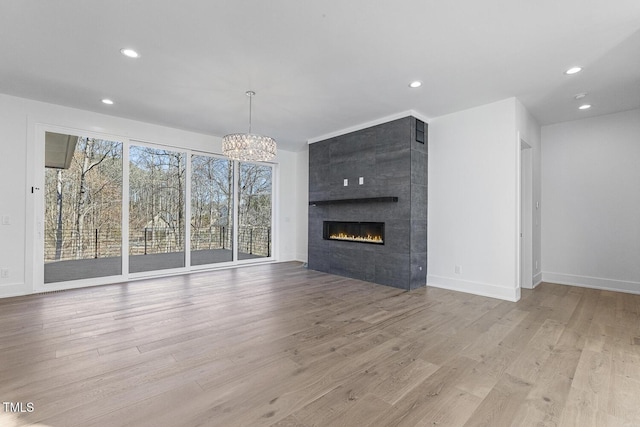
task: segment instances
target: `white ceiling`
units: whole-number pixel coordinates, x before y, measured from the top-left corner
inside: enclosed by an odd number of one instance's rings
[[[640,107],[640,0],[321,0],[234,0],[2,0],[0,4],[0,92],[219,136],[248,130],[248,99],[244,94],[249,88],[257,92],[253,105],[253,131],[274,137],[283,149],[298,150],[310,139],[411,109],[427,119],[514,96],[518,97],[542,125]],[[584,101],[593,104],[592,110],[578,112],[574,94],[589,92]],[[137,49],[142,57],[136,60],[125,58],[118,51],[125,46]],[[574,65],[584,66],[584,71],[571,77],[562,72]],[[422,88],[409,89],[409,81],[422,80]],[[116,102],[110,107],[99,101],[107,96]]]

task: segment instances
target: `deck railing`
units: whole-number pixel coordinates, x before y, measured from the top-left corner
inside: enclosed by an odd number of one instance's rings
[[[115,257],[121,256],[121,230],[106,231],[94,229],[82,233],[82,238],[78,238],[78,234],[74,231],[61,233],[52,232],[46,233],[45,242],[45,262],[83,259]],[[147,227],[141,230],[132,230],[129,234],[129,255],[139,255],[178,252],[184,251],[184,235],[171,227]],[[191,251],[223,249],[231,250],[233,246],[233,235],[227,226],[213,226],[209,227],[191,227]],[[238,251],[248,254],[267,257],[271,256],[271,227],[241,226],[238,230]]]

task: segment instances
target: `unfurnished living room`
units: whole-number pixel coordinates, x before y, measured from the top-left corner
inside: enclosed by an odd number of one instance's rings
[[[190,426],[640,426],[640,3],[636,0],[594,1],[460,0],[336,1],[2,0],[0,12],[0,427]]]

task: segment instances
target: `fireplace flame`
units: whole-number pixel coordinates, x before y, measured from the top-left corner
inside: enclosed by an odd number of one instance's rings
[[[381,236],[374,236],[370,235],[362,236],[350,235],[343,233],[336,234],[331,234],[328,239],[339,240],[353,241],[360,242],[379,243],[383,243],[383,240]]]

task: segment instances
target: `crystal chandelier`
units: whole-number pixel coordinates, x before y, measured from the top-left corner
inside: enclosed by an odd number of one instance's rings
[[[253,134],[251,132],[251,127],[252,99],[255,94],[255,91],[247,91],[246,94],[250,98],[249,121],[249,133],[243,133],[229,134],[223,137],[222,146],[223,154],[233,160],[246,161],[266,161],[272,159],[276,154],[276,141],[271,137]]]

